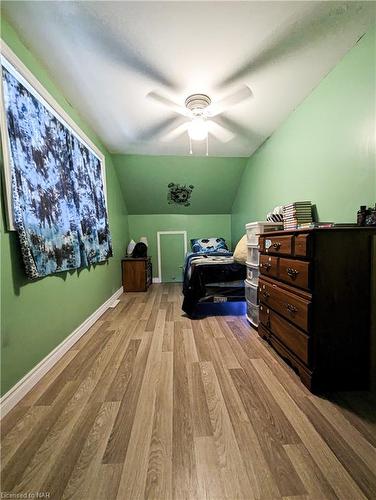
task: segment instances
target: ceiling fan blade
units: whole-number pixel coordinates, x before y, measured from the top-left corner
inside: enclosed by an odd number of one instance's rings
[[[257,140],[261,141],[262,137],[256,132],[250,128],[243,125],[225,115],[221,115],[216,118],[216,121],[221,125],[232,130],[237,137],[248,143],[253,140],[253,141]]]
[[[157,123],[146,129],[140,133],[137,139],[140,141],[147,141],[153,139],[159,139],[166,130],[166,128],[168,132],[173,126],[177,126],[182,119],[183,118],[179,116],[173,115],[164,120]]]
[[[215,137],[219,140],[224,143],[226,143],[232,140],[235,136],[231,131],[215,122],[210,120],[207,121],[208,127],[208,131]]]
[[[188,109],[184,107],[179,105],[170,99],[162,95],[156,91],[153,91],[148,93],[146,97],[151,100],[169,108],[171,110],[179,114],[184,116],[191,117],[191,113]]]
[[[323,40],[329,36],[334,36],[338,33],[345,33],[347,28],[353,24],[355,19],[369,19],[369,23],[374,22],[374,7],[373,2],[362,2],[360,6],[358,2],[337,2],[324,2],[304,2],[299,19],[294,13],[276,29],[271,34],[265,41],[263,46],[249,59],[244,62],[242,66],[231,73],[218,84],[220,88],[231,85],[253,73],[260,71],[270,66],[305,47],[313,46],[319,40]]]
[[[96,12],[95,7],[95,3],[85,2],[71,2],[68,10],[65,5],[56,4],[57,14],[66,27],[67,31],[67,35],[78,41],[76,42],[82,44],[85,39],[90,42],[98,53],[105,57],[108,62],[117,64],[128,68],[135,72],[144,76],[168,88],[173,89],[177,87],[176,83],[172,81],[169,77],[162,73],[152,61],[148,60],[137,51],[128,40],[124,39],[124,34],[119,35],[113,27]]]
[[[166,134],[162,137],[161,136],[161,141],[166,142],[168,142],[177,139],[177,138],[188,130],[189,122],[184,122],[184,123],[180,125]]]
[[[252,97],[253,94],[250,88],[246,85],[242,85],[238,90],[229,95],[217,102],[210,104],[206,110],[205,114],[208,116],[213,117],[217,115],[242,102]]]

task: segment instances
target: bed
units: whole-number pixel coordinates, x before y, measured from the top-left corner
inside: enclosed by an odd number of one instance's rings
[[[244,282],[246,275],[246,265],[234,262],[233,255],[230,251],[223,251],[209,253],[203,252],[193,252],[186,255],[184,268],[183,291],[184,298],[182,308],[185,313],[190,316],[195,316],[197,305],[210,302],[219,303],[241,301],[245,301]]]

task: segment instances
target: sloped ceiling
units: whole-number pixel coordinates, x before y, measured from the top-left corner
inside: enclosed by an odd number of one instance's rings
[[[179,157],[169,156],[161,157],[134,155],[114,155],[113,159],[127,206],[129,214],[221,214],[230,213],[239,183],[247,161],[246,158]],[[171,183],[194,186],[188,207],[168,203],[168,186]]]
[[[275,130],[368,29],[375,20],[375,2],[341,1],[191,1],[158,2],[134,1],[2,1],[2,9],[25,43],[47,68],[67,98],[94,130],[111,152],[127,154],[188,155],[187,133],[167,142],[162,140],[164,134],[186,119],[147,99],[146,94],[156,90],[182,104],[187,96],[195,92],[206,92],[215,102],[245,84],[252,89],[254,98],[232,108],[220,118],[222,124],[235,132],[235,137],[227,143],[222,143],[210,136],[209,153],[214,156],[250,156]],[[194,154],[203,154],[202,145],[198,144]]]

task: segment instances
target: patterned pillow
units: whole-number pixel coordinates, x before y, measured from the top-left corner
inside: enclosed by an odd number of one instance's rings
[[[191,247],[193,252],[205,252],[203,253],[217,252],[221,250],[228,250],[226,243],[224,238],[204,238],[202,239],[191,239]]]

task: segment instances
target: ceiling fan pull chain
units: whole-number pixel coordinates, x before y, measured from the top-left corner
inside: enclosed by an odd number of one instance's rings
[[[189,137],[190,152],[190,155],[192,155],[192,141],[190,136]]]
[[[206,139],[206,156],[208,156],[208,135],[210,134],[207,134]]]

